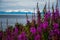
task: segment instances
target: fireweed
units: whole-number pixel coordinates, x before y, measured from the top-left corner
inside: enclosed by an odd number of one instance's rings
[[[27,33],[23,32],[18,36],[18,40],[27,40],[26,34]]]
[[[50,18],[51,14],[49,12],[44,15],[44,20],[46,21]]]
[[[42,32],[42,28],[41,27],[37,27],[37,30],[40,34]]]
[[[48,27],[48,23],[49,22],[45,21],[43,23],[43,29],[46,29]]]
[[[38,34],[34,36],[34,40],[41,40],[41,38],[39,34]]]
[[[59,24],[57,23],[53,23],[53,27],[54,29],[58,29],[59,28]]]
[[[0,31],[0,39],[2,40],[2,37],[3,33],[4,32]]]
[[[26,16],[27,17],[27,25],[25,25],[25,26],[21,25],[18,23],[15,25],[16,27],[13,28],[12,29],[8,27],[7,30],[5,32],[8,33],[6,34],[6,39],[5,40],[40,40],[41,39],[41,40],[60,40],[60,15],[59,15],[59,11],[58,8],[57,8],[58,6],[56,7],[56,11],[53,11],[53,13],[50,12],[51,12],[46,10],[46,5],[45,5],[45,8],[44,8],[46,12],[44,12],[44,18],[43,18],[43,22],[40,14],[41,14],[39,10],[38,3],[37,3],[37,18],[38,20],[33,19],[35,20],[35,22],[33,21],[34,23],[31,25],[31,22],[30,21],[28,22],[28,15]],[[4,32],[0,32],[0,38],[4,39],[4,37],[3,37],[4,35],[1,35],[4,34]],[[36,21],[37,23],[35,23]],[[33,27],[31,27],[33,25]],[[17,39],[14,39],[17,38]],[[58,5],[58,3],[57,4]],[[52,26],[50,27],[50,26]],[[20,28],[20,27],[22,27]],[[51,27],[53,27],[51,28]],[[13,31],[13,30],[15,30]],[[19,33],[19,32],[21,32]],[[29,33],[27,34],[27,33]],[[49,8],[50,9],[50,8]],[[52,14],[52,15],[51,15]],[[34,17],[33,17],[34,18]],[[34,25],[33,24],[34,24]],[[21,29],[21,30],[20,29]],[[28,36],[27,36],[28,35]]]
[[[31,27],[30,30],[30,32],[34,35],[36,32],[36,28],[35,27]]]

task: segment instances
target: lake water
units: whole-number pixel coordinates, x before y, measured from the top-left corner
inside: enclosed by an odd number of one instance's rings
[[[4,30],[7,28],[7,18],[8,20],[8,25],[10,25],[14,26],[16,22],[23,24],[26,24],[26,15],[0,15],[0,24],[2,21],[2,26]],[[32,18],[32,16],[31,15],[28,15],[30,22]],[[1,23],[0,25],[1,27]]]
[[[14,27],[16,22],[17,22],[24,25],[27,23],[26,20],[26,13],[22,12],[23,13],[20,12],[16,13],[14,12],[12,13],[0,12],[0,30],[1,28],[1,23],[2,21],[2,26],[3,32],[7,27],[7,18],[8,20],[8,25],[10,25]],[[31,14],[29,11],[28,16],[29,21],[33,20],[32,19],[32,12]],[[36,17],[36,14],[35,15]]]

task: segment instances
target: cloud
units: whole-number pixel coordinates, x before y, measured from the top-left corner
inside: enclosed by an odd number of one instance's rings
[[[27,9],[19,9],[15,10],[7,10],[4,12],[33,12],[33,10]]]
[[[37,12],[36,8],[35,10],[29,9],[18,9],[16,10],[5,10],[5,12],[28,12],[37,13]],[[42,12],[42,10],[39,11]]]
[[[2,10],[16,10],[19,9],[17,10],[22,9],[30,9],[31,10],[35,7],[36,9],[36,5],[37,1],[35,0],[1,0],[0,5],[1,3],[0,10],[1,8],[0,12]],[[46,2],[48,3],[49,0],[38,0],[39,4],[40,11],[41,10],[42,10]],[[56,0],[50,0],[50,5],[52,5],[52,3],[56,3]]]

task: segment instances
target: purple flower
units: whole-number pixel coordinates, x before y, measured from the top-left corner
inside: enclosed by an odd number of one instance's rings
[[[6,39],[8,40],[12,40],[11,39],[10,35],[7,35]]]
[[[48,23],[49,22],[45,21],[43,23],[43,29],[46,29],[48,27]]]
[[[54,30],[51,30],[49,34],[49,36],[53,36],[54,34]]]
[[[48,39],[51,40],[52,38],[53,35],[54,37],[54,30],[52,30],[49,32]]]
[[[44,16],[44,20],[46,21],[50,18],[51,14],[50,13],[46,13]]]
[[[54,17],[55,15],[55,21],[58,17],[58,14],[55,13]]]
[[[25,32],[23,32],[18,36],[18,40],[27,40],[27,38]]]
[[[55,13],[56,15],[57,18],[59,15],[59,10],[57,8]]]
[[[59,35],[59,30],[57,29],[53,29],[55,30],[51,30],[49,34],[51,36],[55,35]]]
[[[0,31],[0,38],[1,38],[3,34],[2,35],[2,31]]]
[[[58,29],[54,29],[54,33],[59,34],[59,30]]]
[[[7,35],[11,35],[11,30],[9,28],[7,30],[6,29]]]
[[[15,26],[14,33],[16,35],[18,35],[18,30]]]
[[[40,34],[42,31],[41,27],[37,27],[37,30]]]
[[[34,34],[36,33],[36,31],[35,27],[31,27],[30,30],[31,33]]]
[[[59,24],[57,23],[53,23],[53,29],[57,29],[59,26]]]
[[[12,39],[15,39],[17,37],[18,33],[18,29],[15,27],[13,32],[11,33]]]
[[[59,31],[59,36],[60,34],[60,29]]]
[[[36,36],[35,34],[34,40],[40,40],[41,39],[39,34],[37,34]]]
[[[40,23],[40,25],[38,27],[42,28],[43,27],[43,23]]]

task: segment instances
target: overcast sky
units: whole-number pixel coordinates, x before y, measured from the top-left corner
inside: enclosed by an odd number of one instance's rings
[[[37,1],[39,2],[39,6],[40,10],[42,10],[46,2],[47,3],[47,5],[49,0],[4,0],[0,0],[0,11],[5,11],[14,10],[18,11],[16,10],[22,10],[20,11],[24,10],[22,11],[27,10],[32,10],[37,7],[36,6]],[[54,6],[56,5],[56,0],[50,0],[50,8],[52,5],[53,2]],[[60,3],[60,0],[59,1]],[[59,6],[60,8],[60,5]]]

